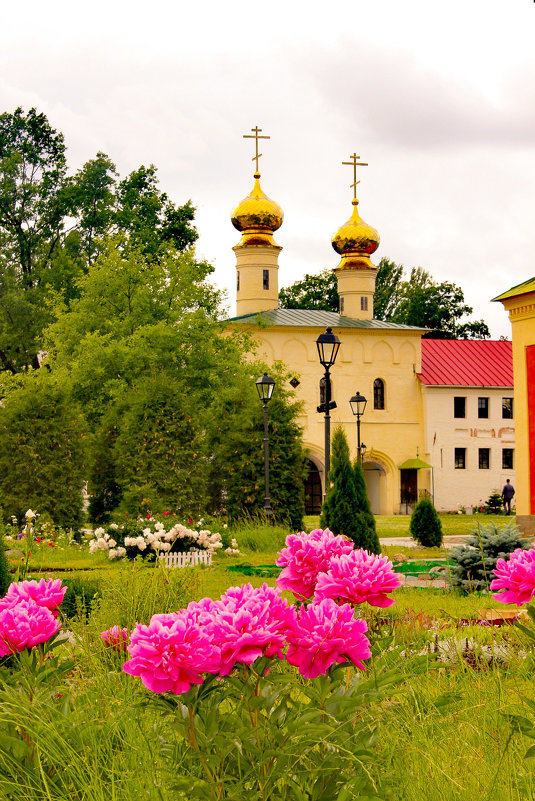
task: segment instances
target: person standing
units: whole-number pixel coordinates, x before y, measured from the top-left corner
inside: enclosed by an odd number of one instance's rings
[[[511,511],[511,501],[515,494],[515,490],[513,486],[510,482],[510,479],[506,479],[506,483],[502,490],[502,498],[505,511],[506,515],[510,515]]]

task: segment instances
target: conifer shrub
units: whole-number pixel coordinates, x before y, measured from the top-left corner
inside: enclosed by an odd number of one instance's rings
[[[487,514],[500,514],[503,510],[503,503],[501,495],[498,491],[493,491],[490,495],[485,505],[485,510]]]
[[[380,553],[380,547],[375,528],[375,522],[367,496],[362,468],[359,464],[353,469],[350,459],[348,442],[342,428],[338,426],[332,435],[330,485],[321,513],[320,523],[323,528],[329,528],[335,535],[343,534],[352,540],[357,548],[362,548],[374,553]]]
[[[519,548],[526,549],[530,547],[530,543],[521,539],[521,534],[516,525],[512,522],[498,526],[493,521],[484,525],[478,525],[473,528],[465,545],[457,546],[451,550],[449,556],[451,580],[453,586],[458,587],[467,592],[488,590],[491,582],[494,577],[493,571],[499,558],[507,559],[510,554]]]
[[[6,552],[6,544],[4,536],[0,531],[0,598],[4,596],[12,580],[10,572],[9,564]]]
[[[357,499],[356,523],[359,530],[357,536],[358,547],[364,548],[370,553],[381,554],[381,549],[378,536],[376,530],[376,524],[368,496],[362,465],[357,458],[354,464],[353,469],[353,475]]]
[[[411,536],[422,546],[427,547],[441,547],[443,539],[442,525],[437,512],[431,500],[427,497],[423,497],[416,505],[411,516],[410,527]]]

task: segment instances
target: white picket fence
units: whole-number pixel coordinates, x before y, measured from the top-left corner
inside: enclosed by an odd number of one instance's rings
[[[174,567],[182,568],[188,566],[196,566],[201,564],[206,565],[212,565],[212,553],[204,551],[205,552],[181,553],[168,553],[163,557],[165,566],[169,568]]]

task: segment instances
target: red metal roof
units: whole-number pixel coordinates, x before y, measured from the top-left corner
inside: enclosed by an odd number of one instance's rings
[[[422,339],[422,369],[418,376],[423,383],[429,385],[480,386],[513,387],[512,343],[510,341],[474,340],[454,340]]]

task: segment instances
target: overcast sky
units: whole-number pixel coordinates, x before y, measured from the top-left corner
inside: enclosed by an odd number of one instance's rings
[[[359,212],[382,236],[374,261],[384,256],[406,266],[424,266],[436,280],[459,283],[477,318],[486,319],[493,337],[510,336],[510,324],[501,304],[489,302],[496,295],[535,274],[535,2],[531,0],[404,0],[335,0],[319,4],[274,0],[261,3],[167,0],[77,3],[61,0],[27,1],[3,7],[0,34],[0,111],[36,106],[65,137],[70,168],[74,171],[101,149],[113,159],[122,177],[142,164],[156,164],[162,189],[178,204],[191,198],[197,209],[198,254],[215,264],[215,284],[228,290],[229,312],[235,314],[235,260],[232,247],[240,238],[229,222],[232,209],[252,189],[253,144],[241,137],[257,124],[272,139],[262,143],[262,189],[282,206],[286,218],[275,239],[284,247],[279,260],[280,287],[339,263],[330,243],[333,232],[350,216],[352,170],[340,164],[354,152],[370,165],[360,171]]]

